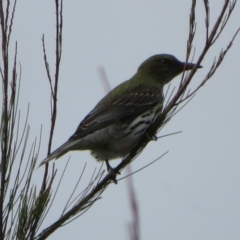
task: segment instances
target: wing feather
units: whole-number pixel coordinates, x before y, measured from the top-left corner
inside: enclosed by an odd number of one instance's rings
[[[74,134],[70,138],[69,140],[75,140],[83,137],[91,133],[107,126],[117,121],[124,120],[126,118],[133,119],[137,116],[143,113],[160,101],[163,101],[163,94],[161,89],[145,89],[142,91],[135,91],[117,95],[115,96],[108,95],[101,100],[95,107],[83,120],[79,125]]]

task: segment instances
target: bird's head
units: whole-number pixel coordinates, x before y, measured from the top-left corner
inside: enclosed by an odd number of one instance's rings
[[[194,68],[195,64],[182,62],[172,55],[164,54],[159,54],[151,57],[146,60],[139,66],[138,71],[137,73],[148,78],[159,81],[164,85],[171,81],[173,78],[185,70],[190,70]],[[199,69],[203,66],[198,66]]]

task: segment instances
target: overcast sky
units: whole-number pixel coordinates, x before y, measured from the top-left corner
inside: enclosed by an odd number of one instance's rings
[[[164,138],[150,144],[131,166],[135,171],[169,150],[167,155],[153,165],[134,175],[133,179],[138,203],[140,218],[141,239],[187,240],[240,239],[240,195],[239,191],[240,177],[240,113],[239,109],[240,95],[240,36],[239,36],[219,69],[207,84],[201,89],[193,100],[171,120],[159,135],[180,131],[180,134]],[[183,61],[185,57],[191,1],[156,0],[126,1],[122,0],[84,1],[64,1],[63,51],[60,74],[58,102],[58,114],[52,149],[57,148],[71,136],[80,122],[85,116],[106,93],[97,73],[100,66],[104,67],[112,88],[130,78],[144,60],[154,54],[167,53],[175,55],[178,59]],[[55,14],[54,1],[45,0],[38,1],[22,0],[17,3],[12,39],[13,43],[18,40],[18,58],[22,67],[22,78],[20,108],[23,115],[26,111],[28,102],[31,102],[29,121],[31,126],[30,141],[39,135],[40,127],[43,123],[43,132],[39,163],[46,157],[50,123],[49,86],[44,66],[41,39],[44,32],[50,67],[53,75],[55,51]],[[131,222],[131,214],[127,189],[127,180],[122,180],[117,185],[111,184],[103,194],[101,199],[85,214],[70,224],[56,231],[49,239],[82,239],[86,240],[105,239],[123,240],[129,238],[127,225]],[[60,175],[70,154],[71,161],[55,202],[42,228],[46,227],[57,219],[86,162],[87,168],[78,191],[79,193],[89,180],[94,169],[100,166],[87,151],[67,154],[55,163]],[[197,71],[192,88],[202,81],[209,69],[214,58],[219,55],[220,50],[227,45],[239,25],[240,5],[239,2],[228,24],[220,38],[202,63],[203,68]],[[204,46],[205,34],[205,19],[202,1],[198,1],[196,13],[197,29],[194,45],[196,61]],[[223,1],[211,1],[211,28],[218,15]],[[40,184],[44,170],[43,168],[34,172],[34,182]],[[119,160],[111,162],[113,166],[118,164]],[[178,84],[180,76],[173,81]],[[123,170],[122,177],[127,173]]]

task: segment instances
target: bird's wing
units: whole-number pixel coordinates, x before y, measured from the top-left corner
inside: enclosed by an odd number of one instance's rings
[[[163,94],[161,90],[155,89],[144,89],[144,91],[136,91],[123,94],[112,97],[107,96],[100,101],[96,106],[83,120],[79,125],[75,133],[71,136],[69,140],[75,140],[83,137],[93,132],[103,128],[117,121],[122,120],[127,117],[128,119],[134,118],[138,115],[145,112],[145,111],[153,106],[157,103],[163,101]]]

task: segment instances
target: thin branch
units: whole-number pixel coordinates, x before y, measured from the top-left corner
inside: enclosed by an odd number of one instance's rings
[[[10,39],[12,31],[13,24],[14,16],[15,13],[17,0],[14,0],[13,8],[11,16],[11,20],[10,21],[8,33],[7,42],[8,47],[9,47]]]
[[[63,11],[62,0],[60,0],[60,10],[59,7],[59,0],[55,0],[56,16],[56,56],[55,60],[56,64],[55,75],[54,86],[51,86],[52,98],[52,102],[53,106],[51,116],[51,124],[50,131],[47,154],[49,155],[51,152],[51,150],[53,135],[55,127],[56,120],[57,114],[57,96],[58,90],[59,74],[61,57],[62,47],[62,34],[63,20],[62,13]],[[45,171],[43,179],[42,187],[41,192],[42,190],[43,192],[46,187],[46,183],[48,172],[48,164],[46,164],[45,167]],[[50,75],[50,74],[47,70],[48,79]],[[45,60],[45,64],[46,66],[46,62]],[[45,68],[48,69],[48,67]]]
[[[139,172],[148,167],[159,160],[166,155],[169,151],[166,152],[154,160],[142,167],[135,171],[131,173],[126,175],[126,176],[123,177],[118,179],[118,181],[120,181],[129,177],[130,176],[131,176]]]
[[[132,177],[128,177],[128,185],[127,183],[128,188],[128,192],[131,209],[132,215],[132,224],[129,224],[130,235],[132,240],[140,240],[140,221],[139,214],[138,205],[135,192],[133,183],[133,179]],[[127,170],[129,175],[131,174],[131,165],[128,165],[126,169]]]
[[[50,86],[51,94],[53,98],[54,95],[52,83],[50,71],[49,64],[47,60],[46,50],[45,43],[44,35],[43,33],[42,40],[43,49],[44,59],[45,67],[46,71]]]

